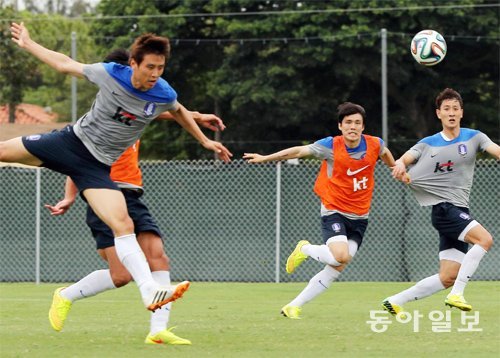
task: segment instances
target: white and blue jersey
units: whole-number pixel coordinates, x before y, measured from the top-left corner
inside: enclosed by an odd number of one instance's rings
[[[177,95],[175,91],[164,79],[160,78],[152,89],[145,91],[140,91],[134,88],[131,83],[132,69],[128,66],[112,63],[98,63],[84,66],[83,73],[88,80],[99,87],[99,91],[90,110],[78,120],[74,127],[74,132],[96,159],[103,163],[110,165],[119,158],[122,153],[140,137],[145,127],[162,112],[177,108]]]
[[[411,178],[410,186],[417,200],[421,206],[429,206],[444,202],[447,202],[459,207],[468,208],[470,191],[472,186],[476,155],[479,150],[483,151],[493,143],[489,137],[480,131],[461,127],[459,136],[454,139],[446,138],[442,132],[436,134],[423,139],[410,149],[409,153],[416,159],[416,163],[409,168],[408,172]]]

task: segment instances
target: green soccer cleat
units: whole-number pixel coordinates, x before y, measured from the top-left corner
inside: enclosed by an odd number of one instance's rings
[[[173,327],[169,329],[166,329],[154,335],[149,334],[146,338],[145,341],[146,344],[159,344],[180,345],[189,345],[193,344],[189,340],[179,337],[172,332]]]
[[[61,287],[56,289],[53,295],[53,298],[48,317],[52,328],[56,331],[61,331],[64,325],[64,323],[70,310],[72,305],[71,301],[62,297],[59,293],[66,287]]]
[[[167,288],[160,288],[153,292],[147,301],[145,301],[148,310],[153,311],[161,307],[182,297],[184,293],[189,289],[190,283],[189,281],[184,281],[174,286],[171,286]]]
[[[382,307],[387,311],[393,315],[396,316],[399,314],[402,318],[405,318],[406,316],[404,312],[405,312],[402,306],[392,303],[387,299],[385,299],[382,303]]]
[[[290,274],[294,272],[296,268],[304,262],[308,257],[307,255],[303,254],[301,250],[304,245],[308,245],[311,243],[310,242],[306,240],[302,240],[297,243],[297,244],[295,248],[288,258],[286,264],[286,272]]]
[[[463,311],[470,311],[472,310],[472,306],[466,302],[466,301],[462,294],[453,294],[455,295],[448,294],[448,295],[445,300],[445,305],[449,306],[450,307],[454,307],[459,309]]]
[[[301,319],[300,314],[302,309],[298,306],[294,306],[286,305],[282,308],[281,313],[282,315],[291,319]]]

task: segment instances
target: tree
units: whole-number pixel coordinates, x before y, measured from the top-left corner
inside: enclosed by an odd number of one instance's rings
[[[23,96],[26,90],[32,86],[39,78],[39,73],[33,70],[35,61],[28,55],[21,50],[14,46],[11,40],[10,31],[8,26],[2,26],[0,30],[0,53],[2,53],[2,59],[0,62],[0,104],[7,104],[9,111],[9,122],[12,123],[15,121],[15,111],[18,104],[22,102]],[[14,10],[12,7],[0,8],[0,19],[8,19],[13,18]],[[5,21],[1,21],[2,24],[9,24]]]
[[[71,121],[71,76],[59,73],[16,46],[10,39],[10,32],[8,27],[2,27],[2,53],[10,54],[7,61],[0,61],[0,92],[7,102],[12,103],[11,109],[16,104],[23,102],[35,104],[45,107],[51,107],[53,111],[59,114],[60,121]],[[58,15],[36,15],[26,12],[22,12],[16,15],[12,12],[5,15],[5,18],[17,18],[21,17],[27,26],[33,39],[52,50],[71,55],[71,33],[75,31],[77,38],[77,60],[86,63],[92,63],[101,60],[96,55],[94,40],[89,33],[89,27],[84,20],[71,19]],[[90,106],[95,96],[96,87],[87,81],[78,80],[78,90],[77,101],[78,115],[84,114]]]
[[[288,145],[306,143],[330,134],[337,135],[336,106],[346,100],[362,104],[369,114],[365,132],[381,136],[381,69],[380,30],[385,27],[388,32],[388,58],[389,134],[391,149],[398,155],[418,139],[439,129],[439,123],[435,117],[433,102],[438,91],[450,86],[461,92],[466,103],[464,125],[480,129],[494,139],[499,138],[498,126],[499,100],[499,8],[489,0],[456,0],[453,5],[437,0],[421,0],[417,5],[411,0],[389,0],[382,2],[373,0],[297,1],[214,0],[188,1],[167,0],[157,1],[130,0],[126,1],[102,0],[96,10],[98,16],[78,25],[84,36],[82,54],[93,61],[100,60],[110,49],[130,46],[135,37],[144,32],[152,32],[169,37],[172,41],[172,55],[164,75],[178,92],[180,102],[190,108],[206,112],[217,111],[229,126],[223,137],[237,156],[247,150],[274,151]],[[160,158],[197,158],[207,154],[181,129],[167,123],[157,123],[148,127],[143,138],[143,154]],[[425,28],[432,28],[443,34],[448,43],[448,55],[438,66],[427,68],[416,63],[408,52],[412,35]],[[63,22],[55,22],[68,36],[58,42],[41,26],[39,30],[52,45],[67,51],[69,34],[73,27]],[[63,103],[68,94],[54,89],[40,92],[40,86],[26,95],[34,99],[49,95],[57,102]],[[57,83],[56,75],[44,73],[44,82],[51,87]],[[83,101],[91,101],[91,95],[78,97]]]
[[[496,7],[459,7],[463,5],[488,5],[489,1],[460,0],[452,7],[442,7],[443,3],[435,0],[423,0],[418,3],[419,9],[410,0],[368,1],[352,1],[348,0],[304,2],[286,1],[222,0],[187,2],[169,1],[153,2],[129,1],[118,6],[112,1],[103,0],[98,10],[105,14],[203,14],[207,15],[151,19],[144,18],[111,20],[96,27],[108,36],[119,35],[115,42],[122,44],[124,39],[145,31],[152,31],[182,40],[173,46],[173,56],[167,68],[166,77],[189,103],[207,108],[212,103],[220,108],[220,113],[230,126],[224,136],[237,154],[247,150],[272,151],[289,144],[308,142],[326,135],[337,133],[335,113],[337,105],[346,100],[361,103],[368,111],[367,133],[381,135],[380,29],[388,29],[389,81],[389,118],[390,142],[397,145],[396,154],[401,154],[408,145],[440,128],[434,113],[433,102],[436,94],[446,87],[454,87],[463,94],[467,104],[480,119],[471,118],[467,125],[479,127],[493,138],[498,135],[499,90],[498,85],[498,13]],[[449,54],[443,63],[431,68],[420,66],[411,58],[408,48],[412,35],[426,27],[440,31],[449,41]],[[156,141],[169,137],[154,130]],[[232,12],[233,16],[211,16]]]

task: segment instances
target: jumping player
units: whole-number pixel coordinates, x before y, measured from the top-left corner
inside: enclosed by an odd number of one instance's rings
[[[117,186],[109,177],[111,164],[139,138],[146,125],[165,111],[169,111],[177,121],[206,148],[217,153],[222,160],[229,161],[231,154],[222,144],[208,139],[196,124],[191,115],[177,100],[177,94],[161,76],[170,52],[169,39],[151,34],[140,35],[132,45],[130,67],[111,63],[82,64],[65,55],[48,49],[32,40],[24,24],[12,23],[10,30],[13,42],[59,72],[85,78],[98,86],[99,90],[91,109],[73,125],[53,133],[15,138],[0,144],[0,162],[14,162],[36,166],[43,166],[69,176],[97,215],[113,232],[116,251],[119,259],[131,274],[139,289],[144,305],[150,310],[154,310],[182,296],[189,286],[189,282],[185,281],[175,286],[161,287],[154,280],[147,262],[135,236],[133,221],[128,215],[124,196]]]

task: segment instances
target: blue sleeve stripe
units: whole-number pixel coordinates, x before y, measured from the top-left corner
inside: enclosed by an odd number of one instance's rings
[[[333,137],[330,136],[319,140],[314,143],[325,147],[331,149],[333,145]]]

